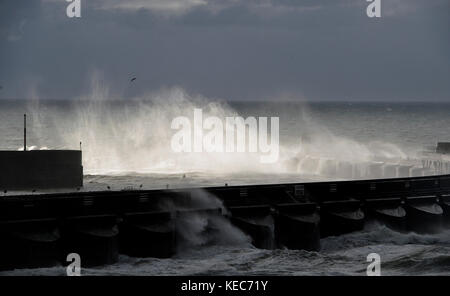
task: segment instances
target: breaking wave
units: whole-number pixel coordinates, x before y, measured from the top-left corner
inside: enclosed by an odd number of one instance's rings
[[[431,167],[425,167],[416,152],[406,151],[397,145],[377,140],[362,142],[332,133],[324,124],[318,123],[309,110],[307,104],[298,103],[298,112],[290,110],[288,121],[282,121],[286,116],[268,106],[261,113],[258,109],[244,115],[239,109],[224,101],[191,95],[180,88],[172,88],[163,90],[130,100],[113,100],[109,98],[108,88],[94,81],[91,95],[74,100],[69,108],[56,108],[46,107],[37,100],[33,101],[29,110],[33,119],[34,133],[44,135],[43,139],[52,138],[53,148],[64,148],[79,149],[81,144],[83,152],[83,162],[85,173],[89,175],[113,175],[130,173],[153,174],[195,173],[200,172],[221,175],[229,175],[243,173],[298,174],[298,176],[318,176],[323,178],[348,179],[394,177],[432,174],[437,172]],[[171,127],[171,121],[181,115],[192,119],[194,107],[203,110],[204,117],[215,116],[219,118],[243,116],[251,116],[258,117],[262,114],[274,114],[268,116],[281,116],[280,155],[277,163],[265,164],[260,162],[261,152],[243,152],[235,153],[201,152],[177,153],[171,150],[171,139],[175,132]],[[450,164],[443,168],[450,171]]]

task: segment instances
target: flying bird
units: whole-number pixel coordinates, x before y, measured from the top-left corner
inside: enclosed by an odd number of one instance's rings
[[[136,80],[136,77],[134,77],[129,81],[132,82]]]

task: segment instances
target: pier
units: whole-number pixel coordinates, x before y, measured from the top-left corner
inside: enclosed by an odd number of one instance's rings
[[[216,232],[215,219],[225,219],[245,233],[256,247],[270,249],[282,247],[315,251],[320,251],[320,238],[362,230],[368,221],[375,220],[383,223],[397,231],[425,233],[436,232],[450,226],[450,175],[437,176],[329,182],[295,183],[268,185],[231,186],[177,189],[55,193],[49,194],[12,196],[7,195],[0,198],[0,269],[6,270],[10,269],[52,266],[64,263],[68,253],[79,253],[84,267],[115,263],[120,253],[136,257],[150,257],[167,258],[173,255],[184,239],[180,227],[195,216],[199,216],[208,221],[205,232]]]

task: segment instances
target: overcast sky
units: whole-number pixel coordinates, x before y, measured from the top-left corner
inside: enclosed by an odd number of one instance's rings
[[[290,99],[323,100],[439,100],[450,101],[450,0],[382,0],[382,18],[367,18],[366,8],[369,3],[364,0],[129,0],[81,0],[82,17],[70,19],[66,15],[67,2],[63,0],[0,0],[0,98],[9,99],[28,98],[33,92],[41,98],[68,99],[82,95],[89,91],[94,72],[111,88],[111,96],[132,96],[166,87],[179,86],[194,94],[231,100],[273,100]],[[137,77],[130,88],[129,78]]]

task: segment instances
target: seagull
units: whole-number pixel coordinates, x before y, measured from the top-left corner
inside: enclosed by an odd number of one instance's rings
[[[136,77],[134,77],[129,81],[132,82],[136,80]]]

